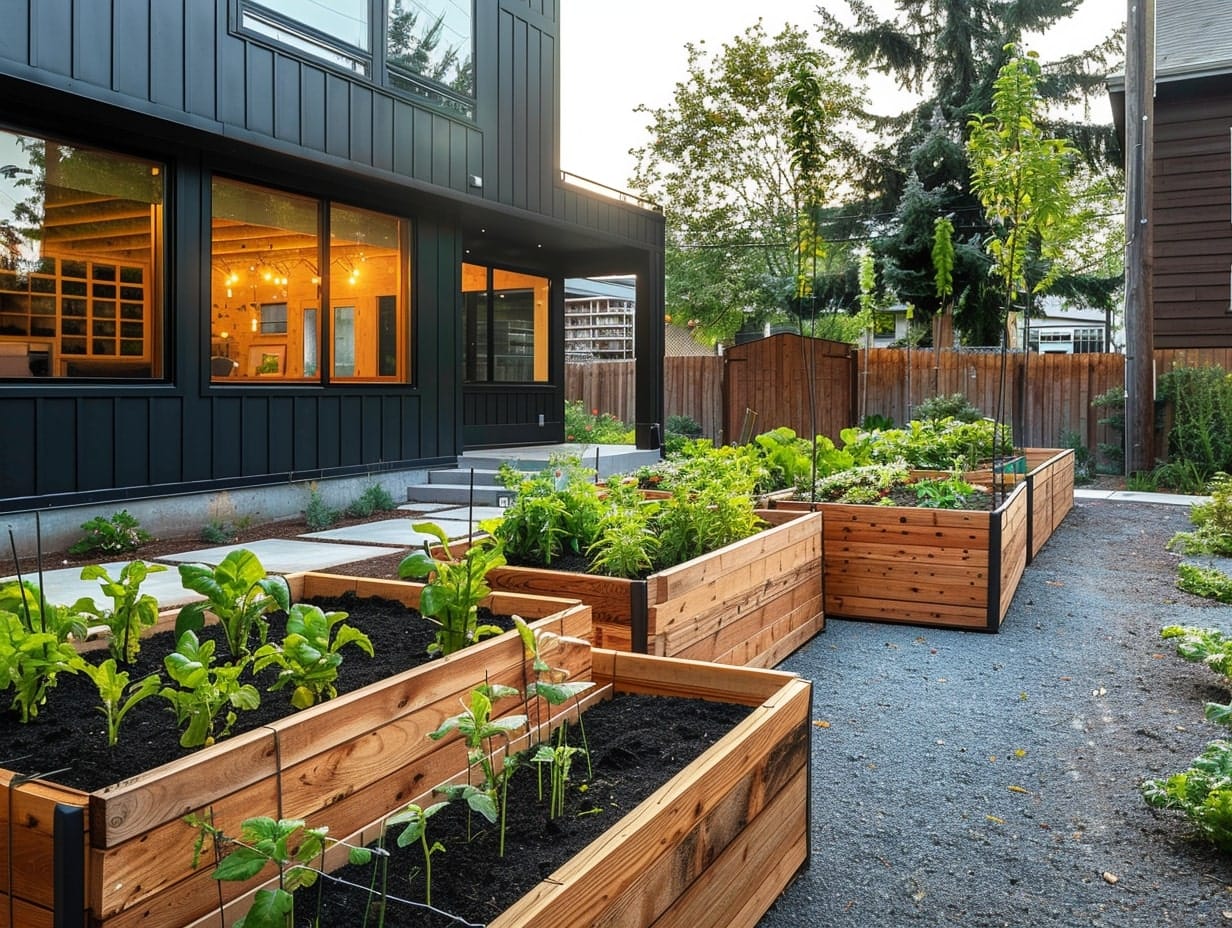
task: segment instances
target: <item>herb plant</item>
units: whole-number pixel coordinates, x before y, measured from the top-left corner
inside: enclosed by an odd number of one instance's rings
[[[582,467],[577,457],[553,457],[545,470],[528,476],[507,468],[501,472],[506,485],[517,494],[501,519],[491,526],[491,532],[508,557],[522,563],[548,566],[563,554],[581,554],[596,540],[606,507],[593,480],[594,471]]]
[[[460,560],[455,560],[449,548],[447,536],[441,527],[430,522],[412,524],[414,531],[431,535],[437,539],[443,553],[442,559],[434,557],[426,542],[422,550],[411,552],[398,566],[398,576],[403,579],[427,580],[420,599],[419,612],[439,626],[434,641],[428,648],[428,654],[450,654],[487,637],[502,633],[500,626],[478,623],[478,605],[492,592],[485,579],[489,571],[506,563],[500,547],[485,539],[477,539],[471,543]]]
[[[120,671],[114,658],[108,658],[99,666],[80,659],[78,669],[89,677],[97,688],[101,703],[99,710],[107,721],[108,745],[114,746],[118,743],[119,727],[123,719],[136,704],[159,691],[161,680],[157,673],[150,674],[130,686],[130,676],[128,671]]]
[[[89,520],[81,525],[85,535],[67,549],[70,554],[82,555],[100,552],[107,554],[127,553],[134,550],[150,539],[149,534],[140,528],[139,521],[125,510],[121,510],[108,519],[100,516]]]
[[[344,622],[348,614],[344,612],[323,612],[317,605],[295,604],[289,609],[285,636],[280,644],[266,643],[253,653],[253,672],[257,673],[270,666],[279,668],[278,678],[269,690],[276,691],[288,685],[292,687],[291,704],[300,710],[338,694],[334,685],[343,657],[340,650],[349,643],[373,657],[373,646],[367,635]]]
[[[317,531],[328,529],[336,523],[340,516],[339,511],[329,506],[325,501],[316,483],[314,481],[309,488],[309,497],[304,511],[305,523],[310,530]]]
[[[268,575],[255,554],[245,549],[239,549],[228,553],[216,567],[203,564],[180,564],[179,571],[183,586],[206,597],[205,601],[194,602],[182,608],[177,619],[175,633],[178,642],[185,631],[199,632],[204,625],[205,611],[213,613],[223,626],[230,655],[233,661],[242,661],[251,654],[250,643],[255,630],[259,644],[264,644],[268,633],[268,622],[262,617],[273,610],[289,610],[289,589],[283,577]]]
[[[164,658],[165,669],[175,685],[164,686],[159,694],[170,702],[178,723],[184,730],[179,743],[186,748],[212,745],[217,739],[226,736],[237,719],[237,710],[253,709],[260,705],[260,695],[253,685],[239,682],[248,662],[218,665],[214,663],[215,642],[211,640],[201,641],[192,630],[187,630],[179,637],[176,650]]]
[[[158,618],[159,606],[156,597],[139,592],[141,585],[149,574],[166,571],[166,566],[136,560],[122,566],[118,579],[113,579],[103,565],[87,565],[81,572],[81,580],[99,580],[102,592],[114,602],[111,608],[99,607],[91,600],[84,610],[109,628],[109,649],[112,656],[119,664],[132,664],[140,652],[140,638],[142,630],[154,626]]]

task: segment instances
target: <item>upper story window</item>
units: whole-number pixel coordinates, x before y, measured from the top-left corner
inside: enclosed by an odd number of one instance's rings
[[[163,309],[162,284],[165,168],[161,164],[36,136],[0,131],[0,377],[159,378],[163,373]]]
[[[243,0],[239,0],[240,22],[242,28],[470,118],[474,110],[472,0]]]

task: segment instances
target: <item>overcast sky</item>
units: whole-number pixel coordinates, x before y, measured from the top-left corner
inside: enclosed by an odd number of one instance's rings
[[[626,189],[634,164],[627,150],[645,143],[648,115],[633,112],[640,103],[655,107],[670,104],[675,84],[686,76],[685,42],[704,42],[713,57],[725,43],[762,17],[767,34],[773,35],[789,22],[809,28],[815,23],[816,0],[760,0],[755,4],[709,0],[622,0],[618,3],[603,3],[592,0],[562,0],[561,9],[562,126],[561,131],[561,169],[621,190]],[[1076,17],[1047,42],[1030,43],[1045,59],[1093,45],[1126,19],[1127,0],[1086,0]],[[890,105],[877,107],[884,112],[898,112],[903,108]],[[892,8],[888,0],[874,0],[875,7]],[[1110,120],[1110,112],[1097,111],[1095,118]],[[845,4],[825,0],[830,6],[845,9]]]

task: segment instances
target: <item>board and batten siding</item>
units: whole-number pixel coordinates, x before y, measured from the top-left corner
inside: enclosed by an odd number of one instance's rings
[[[1203,82],[1198,92],[1162,85],[1155,106],[1155,158],[1154,203],[1151,215],[1154,226],[1154,344],[1157,349],[1218,347],[1232,345],[1232,114],[1232,83],[1225,80],[1217,84]]]

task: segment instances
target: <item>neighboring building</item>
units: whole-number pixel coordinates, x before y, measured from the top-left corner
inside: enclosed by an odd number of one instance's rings
[[[636,422],[639,446],[655,445],[662,420],[664,216],[644,203],[624,202],[564,182],[559,163],[560,0],[327,0],[127,0],[123,3],[14,0],[5,4],[0,56],[0,418],[12,443],[0,460],[0,513],[414,470],[454,462],[465,448],[563,441],[566,277],[631,274],[638,320],[623,348],[637,359]],[[415,40],[440,19],[438,45]]]
[[[599,279],[569,279],[565,281],[565,361],[611,360],[627,360],[635,358],[636,280],[630,276]]]
[[[1045,296],[1040,302],[1039,315],[1032,315],[1026,328],[1026,340],[1032,350],[1039,353],[1068,354],[1101,353],[1113,350],[1109,340],[1107,315],[1101,310],[1067,307],[1057,297]],[[1017,345],[1023,345],[1023,320],[1021,314],[1017,314]]]
[[[1156,7],[1156,83],[1154,99],[1154,196],[1147,208],[1155,236],[1152,294],[1155,348],[1217,347],[1232,346],[1232,220],[1229,209],[1232,190],[1230,131],[1232,124],[1232,23],[1226,0],[1158,0]],[[1124,74],[1109,77],[1113,113],[1123,140],[1125,112]]]

